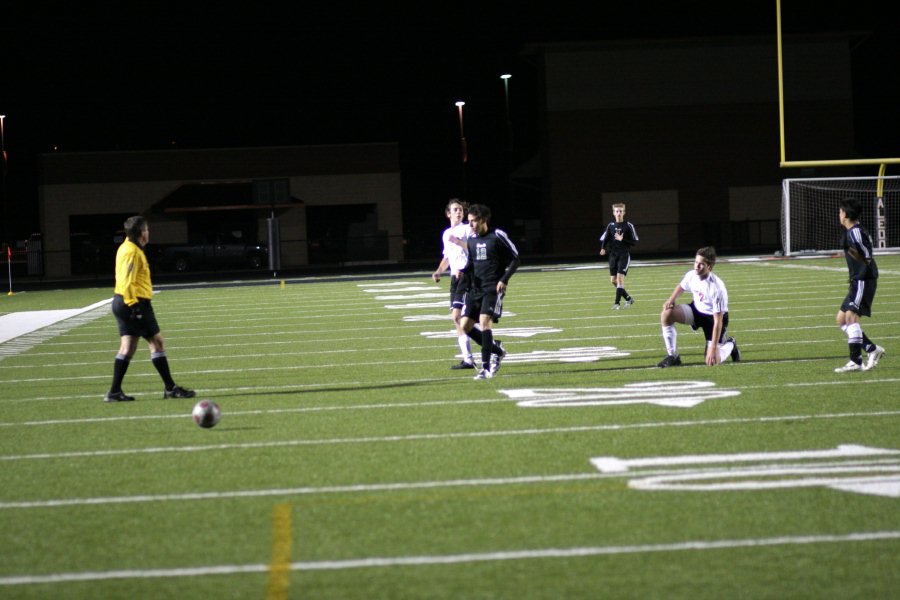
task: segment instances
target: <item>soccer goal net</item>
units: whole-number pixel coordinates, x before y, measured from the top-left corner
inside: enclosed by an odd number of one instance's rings
[[[882,177],[866,177],[834,178],[794,178],[784,179],[782,185],[782,208],[781,233],[784,256],[823,253],[833,253],[841,250],[840,242],[843,229],[839,221],[839,204],[845,197],[856,197],[860,202],[861,207],[860,224],[871,234],[875,249],[900,249],[900,176]]]

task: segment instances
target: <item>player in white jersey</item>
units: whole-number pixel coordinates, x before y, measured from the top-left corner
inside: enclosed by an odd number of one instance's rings
[[[450,283],[450,312],[455,324],[458,342],[462,355],[462,360],[450,369],[475,369],[471,346],[470,339],[461,325],[461,313],[463,306],[465,293],[468,288],[465,279],[466,275],[462,270],[466,265],[468,259],[467,250],[467,239],[472,233],[471,227],[462,221],[466,211],[464,203],[456,198],[452,198],[448,203],[445,210],[446,215],[449,220],[449,227],[442,233],[442,260],[432,275],[433,282],[439,282],[443,273],[449,268],[451,276]]]
[[[727,290],[723,281],[712,273],[716,260],[715,249],[711,246],[698,249],[696,254],[693,269],[687,272],[664,304],[660,317],[663,338],[668,355],[656,365],[661,368],[679,366],[683,363],[677,350],[677,334],[674,323],[688,324],[693,330],[702,329],[706,339],[705,363],[710,367],[723,362],[730,356],[734,362],[740,361],[741,355],[734,338],[726,336],[729,318]],[[691,292],[693,301],[689,304],[676,304],[677,299],[685,292]]]

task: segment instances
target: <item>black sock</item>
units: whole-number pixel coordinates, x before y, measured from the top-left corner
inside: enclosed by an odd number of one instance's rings
[[[850,360],[857,364],[861,364],[862,360],[861,356],[862,350],[862,343],[849,343],[850,355]]]
[[[863,342],[863,346],[866,352],[870,353],[875,350],[876,346],[866,335],[863,331],[862,338]]]
[[[483,342],[481,350],[482,362],[482,368],[485,369],[489,367],[492,350],[494,345],[493,342],[493,331],[489,329],[482,332]]]
[[[110,389],[110,393],[117,393],[122,392],[121,385],[130,363],[130,358],[120,354],[116,356],[114,364],[114,371],[112,383]]]
[[[618,304],[620,303],[620,300],[622,296],[623,289],[618,287],[617,286],[616,291],[615,303]]]
[[[621,288],[623,298],[627,301],[631,301],[632,298],[631,297],[624,288]]]
[[[171,375],[167,359],[165,352],[156,352],[151,355],[151,361],[163,380],[166,390],[170,390],[175,387],[175,383]]]
[[[471,339],[481,346],[483,346],[483,335],[481,330],[477,328],[473,327],[467,334]]]

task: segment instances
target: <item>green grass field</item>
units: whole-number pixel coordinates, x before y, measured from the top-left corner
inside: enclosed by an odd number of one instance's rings
[[[510,353],[495,379],[474,382],[472,371],[450,371],[458,351],[446,307],[447,279],[435,285],[426,273],[240,286],[162,288],[154,299],[176,381],[221,404],[224,418],[216,428],[203,430],[191,421],[192,400],[166,400],[143,341],[123,385],[138,402],[104,404],[118,342],[114,320],[105,306],[0,345],[0,598],[100,598],[547,599],[898,598],[900,577],[900,256],[883,256],[873,319],[863,319],[864,330],[888,352],[871,372],[833,373],[848,360],[846,338],[833,321],[848,284],[844,259],[720,262],[715,271],[729,285],[731,326],[744,360],[711,368],[703,366],[703,336],[679,325],[679,347],[685,367],[656,369],[664,353],[657,314],[690,262],[636,266],[626,280],[637,302],[628,310],[610,311],[614,294],[604,264],[522,270],[513,278],[496,334]],[[111,296],[109,289],[20,293],[0,299],[0,313],[83,308]]]

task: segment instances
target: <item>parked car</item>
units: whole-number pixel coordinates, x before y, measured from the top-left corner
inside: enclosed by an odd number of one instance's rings
[[[266,267],[268,263],[268,248],[264,245],[236,241],[219,236],[215,241],[209,243],[183,244],[149,244],[149,259],[158,269],[180,272],[202,270],[240,269],[258,269]]]

